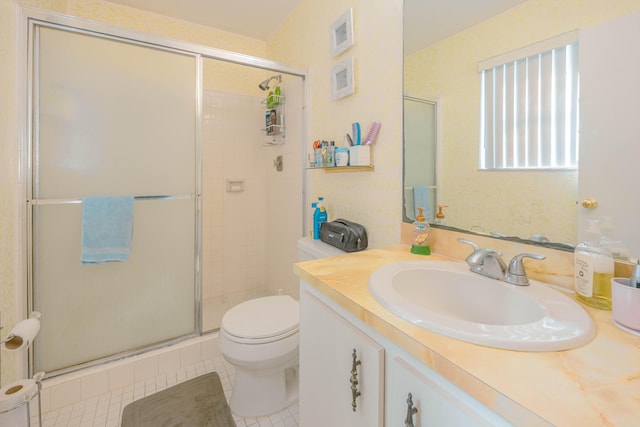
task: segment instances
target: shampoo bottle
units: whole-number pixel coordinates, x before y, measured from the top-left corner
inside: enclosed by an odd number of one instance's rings
[[[600,244],[601,236],[598,221],[594,220],[590,220],[586,232],[586,241],[583,242],[576,246],[574,254],[575,270],[575,282],[576,298],[585,304],[598,309],[610,310],[612,306],[611,293],[611,280],[614,274],[614,260],[609,250]]]
[[[415,222],[413,223],[413,227],[414,227],[412,240],[411,253],[423,255],[430,255],[431,253],[428,243],[429,231],[430,231],[428,223],[427,223],[423,214],[423,207],[417,207],[419,212]]]

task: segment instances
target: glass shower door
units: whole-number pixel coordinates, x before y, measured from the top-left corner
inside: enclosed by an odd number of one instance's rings
[[[42,313],[40,333],[34,344],[34,371],[55,372],[194,334],[196,330],[197,269],[199,256],[199,211],[197,131],[199,56],[62,27],[32,24],[30,50],[33,92],[30,167],[31,184],[27,198],[31,223],[29,284],[32,291],[32,308]],[[114,195],[135,195],[131,257],[128,261],[88,266],[80,263],[82,196],[110,196]]]

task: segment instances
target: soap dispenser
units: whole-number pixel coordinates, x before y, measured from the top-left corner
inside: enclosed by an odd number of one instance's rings
[[[589,220],[586,232],[586,241],[583,242],[576,246],[574,254],[575,270],[575,284],[576,298],[581,302],[595,308],[607,310],[611,310],[612,306],[611,287],[611,280],[614,274],[614,260],[609,250],[601,245],[601,231],[597,220]]]
[[[418,207],[418,213],[416,220],[413,224],[413,233],[412,240],[411,253],[423,255],[430,255],[431,251],[428,242],[429,233],[430,229],[428,223],[427,223],[423,214],[423,207]]]

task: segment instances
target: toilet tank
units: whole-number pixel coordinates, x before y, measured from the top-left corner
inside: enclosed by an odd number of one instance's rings
[[[346,252],[325,243],[320,240],[316,240],[310,237],[305,237],[297,240],[298,256],[298,261],[304,261],[335,256],[342,255],[346,253]]]

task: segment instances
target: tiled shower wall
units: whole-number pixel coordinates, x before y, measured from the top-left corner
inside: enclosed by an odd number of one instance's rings
[[[246,299],[265,295],[266,223],[264,216],[267,190],[265,153],[260,129],[264,126],[264,109],[259,97],[207,90],[203,94],[203,261],[203,331],[218,328],[221,317],[227,309]]]

